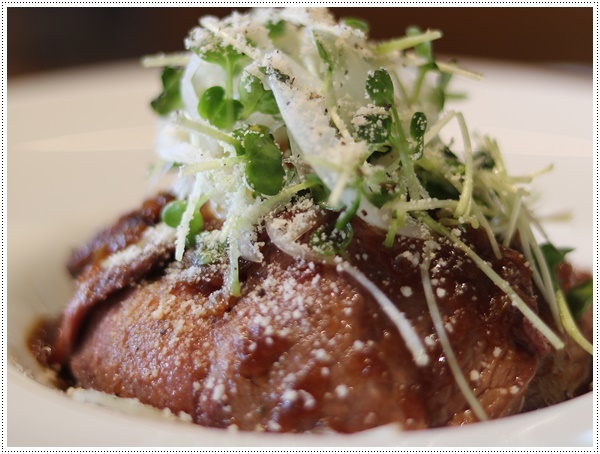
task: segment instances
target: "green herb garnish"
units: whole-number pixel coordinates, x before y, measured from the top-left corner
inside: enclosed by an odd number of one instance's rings
[[[419,97],[427,72],[432,71],[440,71],[434,58],[431,41],[425,41],[414,46],[416,55],[424,59],[424,63],[419,68],[417,78],[413,89],[413,93],[411,97],[412,102],[415,103]],[[412,26],[407,28],[406,33],[407,37],[412,37],[421,36],[423,33],[420,27]],[[444,79],[439,80],[441,81],[444,91],[449,80]],[[445,90],[443,98],[445,99]],[[442,102],[441,98],[438,102]]]
[[[161,212],[161,220],[170,227],[177,228],[180,224],[184,213],[187,207],[187,203],[182,200],[173,200],[164,206]],[[204,224],[203,218],[199,210],[196,210],[189,224],[189,231],[187,239],[189,243],[193,244],[195,236],[203,230]]]
[[[219,65],[225,71],[227,80],[231,79],[240,72],[243,67],[247,64],[248,58],[242,53],[235,49],[230,45],[224,46],[220,44],[213,43],[213,44],[199,48],[197,54],[205,61]]]
[[[593,280],[590,278],[569,289],[564,293],[570,312],[575,319],[579,318],[593,302]],[[551,242],[540,245],[544,258],[551,273],[551,277],[554,285],[555,291],[560,291],[561,287],[556,271],[557,267],[564,262],[567,254],[574,250],[570,248],[556,248]]]
[[[569,289],[565,294],[569,307],[574,318],[576,319],[580,318],[593,303],[593,279],[589,278],[577,285]]]
[[[353,28],[360,30],[366,33],[368,32],[370,27],[368,23],[360,19],[352,17],[344,17],[346,18],[342,18],[342,22],[346,25]]]
[[[399,154],[398,162],[407,185],[410,197],[414,200],[421,198],[421,186],[417,179],[412,162],[410,147],[399,116],[394,97],[394,86],[391,78],[386,69],[381,68],[368,75],[365,86],[367,94],[376,105],[390,110],[392,114],[393,124],[388,139],[392,146],[396,149]],[[415,118],[414,131],[417,137],[421,139],[424,133],[423,127],[426,127],[426,119],[423,114],[417,113]],[[423,149],[417,145],[413,150],[414,158],[420,158]]]
[[[259,127],[255,127],[236,132],[241,141],[246,162],[246,178],[250,186],[256,191],[261,194],[268,195],[275,195],[279,193],[284,186],[285,178],[285,172],[283,168],[283,159],[282,152],[276,144],[266,128]]]
[[[232,197],[218,198],[224,218],[223,228],[206,244],[222,246],[231,270],[227,285],[232,295],[241,293],[238,258],[252,259],[254,233],[264,216],[283,207],[298,194],[310,191],[315,202],[337,212],[338,220],[313,232],[309,243],[324,255],[344,254],[353,235],[351,224],[362,198],[370,218],[387,232],[383,246],[393,247],[396,235],[416,224],[445,237],[470,258],[556,348],[564,346],[561,338],[524,303],[510,285],[458,237],[469,228],[484,230],[496,257],[517,238],[527,261],[533,265],[533,280],[546,300],[556,327],[564,330],[589,352],[591,347],[573,322],[590,304],[593,287],[590,280],[563,294],[556,276],[556,266],[568,251],[538,244],[524,197],[531,176],[510,177],[496,143],[485,136],[474,148],[462,113],[444,110],[448,100],[458,96],[447,91],[453,76],[477,78],[476,74],[435,58],[431,42],[441,37],[440,31],[408,28],[405,36],[378,44],[367,40],[368,24],[350,17],[334,24],[332,15],[323,25],[304,23],[320,16],[307,14],[303,20],[287,24],[279,13],[269,15],[242,12],[243,20],[206,20],[186,39],[187,47],[212,65],[203,64],[200,71],[185,80],[187,94],[198,95],[197,113],[206,121],[195,121],[196,113],[181,104],[179,85],[182,71],[166,67],[162,77],[163,91],[151,105],[161,116],[180,108],[186,110],[168,121],[183,130],[169,128],[169,145],[174,140],[184,145],[173,149],[172,161],[184,162],[179,174],[196,179],[182,191],[182,198],[205,201],[222,192]],[[183,204],[165,211],[165,222],[176,226],[192,212]],[[438,133],[453,121],[460,129],[459,147]],[[175,253],[178,260],[183,256],[186,229],[179,228]],[[162,57],[153,61],[176,66],[182,57]],[[267,116],[262,127],[250,121],[259,113]],[[223,80],[210,88],[203,80]],[[202,242],[205,234],[194,237]],[[353,32],[349,26],[366,33]]]
[[[546,243],[539,246],[543,254],[545,260],[549,268],[553,274],[553,281],[556,287],[560,287],[560,284],[556,275],[555,271],[558,265],[564,262],[567,254],[574,250],[571,248],[558,248],[550,243]]]
[[[219,86],[214,86],[207,89],[200,97],[198,107],[198,111],[201,117],[206,119],[212,124],[220,129],[229,130],[241,116],[243,109],[242,103],[234,99],[234,78],[241,70],[248,60],[244,54],[235,49],[230,45],[225,46],[215,43],[211,43],[197,49],[198,55],[205,61],[219,65],[225,72],[225,79],[224,88]]]
[[[427,126],[427,119],[424,113],[420,112],[416,112],[412,117],[410,125],[410,134],[412,138],[415,142],[414,147],[414,159],[420,159],[423,154],[424,141],[424,137]]]
[[[383,114],[368,114],[362,115],[362,121],[360,121],[356,129],[356,135],[358,139],[367,141],[370,144],[382,144],[386,142],[390,134],[392,122],[391,119],[387,113]]]
[[[262,82],[256,77],[246,72],[242,76],[239,83],[238,90],[240,101],[243,106],[241,117],[245,119],[254,112],[259,112],[270,115],[275,115],[279,113],[278,107],[272,91],[264,89]]]
[[[166,115],[173,111],[181,108],[182,104],[180,92],[180,80],[184,70],[180,68],[166,67],[162,70],[161,79],[163,90],[158,97],[151,101],[151,108],[160,115]]]
[[[205,90],[199,100],[198,107],[198,112],[201,117],[209,121],[211,124],[220,129],[229,130],[240,117],[243,109],[242,104],[238,101],[227,97],[224,89],[218,85]]]
[[[354,235],[353,230],[350,223],[346,223],[342,228],[338,229],[333,226],[319,226],[311,235],[309,241],[310,246],[318,253],[325,256],[342,255],[344,254]]]
[[[381,68],[376,70],[368,76],[366,83],[366,92],[375,105],[388,108],[395,108],[394,95],[394,88],[392,80],[388,72],[383,68]]]
[[[271,40],[275,40],[282,36],[285,32],[286,27],[286,23],[283,19],[276,22],[269,20],[266,25],[268,32],[268,36]]]

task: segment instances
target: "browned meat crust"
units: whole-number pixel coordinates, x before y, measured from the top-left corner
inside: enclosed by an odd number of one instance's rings
[[[540,362],[537,373],[527,391],[524,411],[534,410],[561,402],[584,393],[591,391],[592,373],[592,357],[574,342],[570,337],[565,338],[566,348],[543,357]],[[591,341],[593,325],[592,311],[588,310],[581,318],[580,325],[585,336]]]
[[[223,288],[228,268],[223,263],[195,266],[194,251],[187,252],[182,263],[173,262],[161,273],[161,263],[173,253],[166,241],[150,255],[138,254],[133,260],[103,269],[96,264],[80,277],[77,293],[65,313],[55,358],[69,365],[79,385],[126,397],[135,397],[148,404],[190,414],[196,423],[216,427],[235,425],[243,430],[300,431],[326,429],[353,432],[396,421],[408,429],[461,424],[476,420],[452,376],[425,303],[419,268],[419,254],[423,252],[424,240],[400,238],[391,249],[382,248],[383,233],[355,219],[355,237],[347,252],[347,260],[380,288],[404,312],[427,347],[430,363],[425,367],[417,366],[397,331],[371,295],[341,268],[289,257],[265,238],[263,263],[242,263],[242,298],[232,298]],[[448,335],[462,370],[487,414],[495,418],[520,412],[529,385],[549,349],[538,333],[530,327],[502,293],[459,251],[440,240],[429,271]],[[475,231],[468,234],[469,242],[519,293],[532,308],[537,308],[529,269],[518,252],[504,248],[502,260],[495,259],[484,236]]]
[[[537,372],[527,391],[524,411],[534,410],[561,402],[584,393],[591,391],[592,377],[592,357],[573,340],[569,336],[565,336],[566,347],[559,351],[555,351],[541,359]],[[586,273],[582,273],[575,271],[569,263],[563,263],[558,266],[557,273],[562,289],[565,291],[591,276]],[[593,312],[591,307],[577,320],[582,333],[591,343],[593,336]],[[550,314],[543,311],[542,316],[549,320]]]
[[[145,247],[139,249],[138,253],[123,257],[120,262],[110,263],[103,263],[111,254],[121,251],[140,240],[147,229],[159,222],[161,208],[173,198],[170,194],[161,194],[156,197],[145,201],[141,208],[119,218],[115,225],[99,233],[90,243],[75,251],[68,264],[69,271],[74,275],[78,275],[76,292],[63,314],[59,335],[49,361],[63,363],[67,360],[81,324],[89,311],[98,303],[103,301],[112,294],[139,280],[157,267],[164,264],[172,255],[174,250],[173,237],[156,238]]]
[[[66,267],[74,278],[82,273],[86,266],[99,263],[111,254],[120,250],[138,241],[147,227],[157,224],[160,220],[160,213],[163,206],[174,198],[171,194],[162,193],[144,202],[140,208],[125,215],[118,219],[114,225],[100,232],[87,244],[79,248],[73,252]]]

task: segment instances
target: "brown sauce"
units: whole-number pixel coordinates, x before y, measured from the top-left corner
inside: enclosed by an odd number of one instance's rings
[[[395,331],[361,293],[355,296],[356,284],[323,265],[312,267],[297,264],[266,240],[265,261],[277,265],[274,271],[263,265],[240,261],[240,279],[255,291],[238,301],[208,300],[224,283],[219,267],[196,283],[182,279],[170,287],[164,274],[164,261],[122,287],[111,289],[109,297],[97,300],[105,303],[86,311],[76,352],[64,358],[63,366],[54,361],[54,348],[64,320],[41,320],[33,327],[27,341],[30,352],[42,366],[56,372],[56,387],[63,390],[76,385],[98,389],[125,397],[137,397],[141,402],[190,414],[197,423],[218,428],[236,424],[243,430],[254,430],[257,424],[269,430],[266,422],[275,422],[284,431],[312,430],[322,424],[341,432],[353,432],[396,420],[403,421],[407,429],[473,422],[451,377],[441,365],[426,369],[411,369],[407,351],[399,362],[399,346]],[[441,247],[445,254],[437,259],[444,294],[455,296],[445,309],[462,320],[454,334],[472,353],[471,363],[479,368],[481,358],[496,362],[509,373],[515,367],[524,367],[522,375],[530,374],[538,394],[529,398],[533,406],[522,409],[517,398],[489,416],[497,417],[544,406],[547,386],[560,371],[576,366],[570,356],[547,355],[543,348],[529,352],[525,347],[532,344],[531,335],[505,307],[501,296],[488,308],[488,298],[477,304],[463,304],[479,295],[492,296],[499,290],[486,280],[478,284],[480,272],[474,265],[463,264],[458,273],[449,273],[461,260],[451,247]],[[358,222],[354,224],[356,238],[347,249],[348,260],[378,284],[385,283],[390,294],[401,295],[408,285],[419,281],[418,269],[410,265],[410,259],[397,261],[402,251],[420,250],[420,241],[405,239],[404,245],[382,250],[382,233]],[[279,283],[271,283],[274,297],[265,290],[271,277],[295,277],[294,285],[304,288],[307,311],[302,321],[313,323],[306,333],[300,329],[301,321],[279,326],[273,321],[269,328],[296,331],[295,343],[287,338],[260,334],[266,328],[254,320],[264,319],[263,307],[286,290]],[[148,317],[149,311],[159,313],[158,300],[173,295],[185,302],[201,296],[201,307],[215,306],[197,320],[199,325],[180,332],[160,317]],[[498,265],[535,302],[523,259],[516,251],[506,251],[506,259]],[[421,291],[415,286],[415,293],[402,308],[415,325],[421,323],[421,334],[430,332]],[[501,327],[508,336],[504,346],[513,359],[496,358],[471,343],[473,339],[487,339],[489,346],[500,336]],[[225,378],[221,386],[233,397],[226,407],[221,405],[205,376],[220,369]],[[565,289],[587,279],[590,273],[580,272],[565,264],[556,271]],[[333,345],[324,356],[335,354],[335,361],[325,367],[308,369],[303,366],[321,358],[314,355],[326,343]],[[295,379],[294,388],[287,393],[298,397],[292,404],[278,394],[287,382],[279,382],[279,369]],[[309,285],[327,279],[332,288],[341,288],[345,298],[322,294],[322,287]],[[469,237],[489,260],[493,260],[485,239],[474,233]],[[363,397],[343,398],[350,388],[376,394],[379,400]],[[365,422],[356,410],[357,406],[387,419]],[[444,407],[457,407],[457,414],[440,414],[440,389],[446,391]],[[100,386],[95,382],[114,376],[128,366],[130,375]],[[198,316],[184,311],[181,304],[172,307],[182,311],[172,319],[188,322]],[[207,230],[220,227],[205,206],[203,210]],[[294,347],[317,333],[322,337],[302,351]],[[357,342],[349,341],[351,334],[357,338],[377,340],[368,347],[356,347]],[[554,388],[561,393],[572,378],[562,376]],[[580,358],[581,376],[588,373],[589,356]],[[580,388],[570,390],[567,399],[588,389],[587,381]],[[491,334],[480,326],[482,319],[498,332]],[[125,358],[104,370],[114,355]],[[161,369],[161,363],[180,363],[180,367]],[[104,348],[101,362],[96,362],[98,348]],[[164,354],[154,355],[160,343]],[[264,411],[255,415],[257,402]],[[223,410],[230,405],[235,409],[231,414]],[[159,336],[154,328],[165,325]],[[405,379],[406,389],[396,386]],[[102,240],[111,245],[111,235]],[[332,311],[320,315],[311,311]],[[408,420],[418,422],[408,427]]]
[[[41,366],[55,372],[55,379],[53,384],[59,389],[64,391],[70,387],[75,386],[76,382],[69,369],[51,361],[54,344],[59,332],[60,320],[57,318],[42,318],[35,323],[27,337],[27,345],[29,350],[33,356]]]

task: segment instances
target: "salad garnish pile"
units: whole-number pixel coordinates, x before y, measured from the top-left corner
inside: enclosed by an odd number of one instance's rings
[[[557,350],[565,345],[556,329],[564,331],[591,354],[593,346],[582,336],[574,320],[591,302],[591,280],[565,295],[561,290],[554,271],[566,252],[551,245],[526,202],[533,175],[512,176],[507,171],[497,143],[487,136],[474,143],[462,113],[447,109],[447,102],[460,96],[449,89],[453,76],[480,79],[479,75],[434,58],[431,43],[443,35],[438,31],[410,27],[400,39],[375,43],[368,39],[368,25],[356,19],[336,20],[326,9],[262,9],[222,19],[204,17],[186,40],[187,53],[146,57],[146,66],[162,66],[162,92],[151,104],[162,120],[156,148],[164,169],[178,173],[174,188],[178,199],[165,208],[162,219],[177,230],[176,259],[181,260],[186,249],[194,248],[199,261],[226,260],[229,264],[228,290],[233,295],[241,295],[237,260],[262,261],[258,232],[265,228],[273,238],[279,232],[270,223],[290,202],[308,196],[327,210],[339,212],[336,223],[316,229],[308,246],[298,247],[292,234],[272,239],[286,251],[343,267],[368,289],[400,330],[418,365],[428,363],[422,344],[397,308],[364,275],[343,261],[345,247],[352,241],[351,219],[356,216],[387,232],[382,248],[393,246],[397,236],[447,239],[474,262],[511,299],[512,303]],[[466,229],[483,229],[497,258],[503,245],[518,247],[532,268],[534,282],[553,315],[555,329],[548,326],[504,279],[461,238]],[[199,207],[209,202],[215,214],[224,222],[219,230],[204,231]],[[421,270],[423,286],[434,321],[436,308],[427,267],[428,256],[423,256]],[[444,140],[439,134],[453,121],[461,130],[458,140]],[[480,420],[486,417],[467,385],[463,390]],[[452,365],[451,346],[446,342],[444,348]],[[451,367],[460,385],[461,372]]]

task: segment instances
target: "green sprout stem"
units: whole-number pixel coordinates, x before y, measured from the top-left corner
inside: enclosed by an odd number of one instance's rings
[[[234,94],[233,82],[234,76],[234,69],[235,64],[229,59],[226,60],[225,67],[226,78],[225,83],[225,92],[227,98],[232,99]]]
[[[237,243],[234,241],[229,243],[228,259],[229,257],[229,273],[228,282],[229,290],[230,294],[237,297],[241,296],[241,289],[239,277],[239,259],[240,255]]]
[[[167,54],[161,53],[153,55],[149,55],[145,56],[141,59],[141,65],[146,68],[159,67],[171,66],[178,67],[182,67],[186,66],[189,62],[191,58],[191,54],[187,52],[183,53],[173,53]]]
[[[414,47],[419,44],[436,40],[442,37],[442,33],[437,30],[431,30],[415,36],[408,36],[383,42],[376,45],[374,50],[376,54],[384,54],[396,51],[402,51]]]
[[[417,103],[425,80],[426,75],[429,69],[421,66],[418,70],[418,74],[413,86],[413,90],[412,94],[410,98],[410,105]]]
[[[540,281],[538,287],[544,296],[553,316],[555,322],[560,328],[560,310],[554,288],[554,283],[552,277],[552,272],[549,267],[543,252],[535,237],[527,220],[524,214],[520,218],[520,223],[519,234],[521,238],[526,238],[531,251],[529,255],[533,256],[535,260],[528,263],[538,263],[536,268],[539,269]]]
[[[559,308],[561,321],[563,326],[570,337],[589,354],[593,356],[593,346],[583,335],[579,329],[573,317],[569,308],[564,293],[560,290],[556,290],[556,298]]]
[[[194,121],[182,116],[178,116],[175,121],[176,124],[184,128],[204,135],[214,139],[220,142],[228,144],[236,147],[240,147],[240,142],[232,136],[227,134],[216,128],[200,123]]]
[[[471,143],[469,133],[462,113],[457,113],[456,118],[459,124],[465,150],[465,175],[463,189],[459,199],[459,203],[456,209],[455,214],[457,218],[469,214],[471,206],[474,181],[474,169]]]
[[[461,368],[445,328],[443,318],[435,299],[430,276],[430,251],[424,251],[425,256],[421,264],[420,269],[421,277],[425,298],[431,318],[448,364],[453,375],[456,383],[461,390],[471,409],[475,415],[481,422],[489,419],[487,414],[470,387]]]
[[[350,221],[355,215],[360,203],[361,196],[360,191],[357,190],[357,193],[355,199],[351,205],[342,213],[338,219],[335,224],[335,229],[340,230],[344,228]]]
[[[392,248],[397,232],[400,221],[398,217],[398,213],[394,210],[391,214],[391,218],[387,233],[384,242],[384,246],[387,248]]]
[[[480,257],[468,246],[446,228],[437,222],[425,213],[414,213],[420,220],[432,230],[450,239],[455,246],[466,254],[490,280],[508,296],[510,297],[513,306],[517,308],[550,343],[556,350],[564,348],[564,343],[548,326],[522,299],[508,283],[508,282],[499,276],[487,262]]]
[[[399,151],[399,162],[401,165],[401,171],[406,181],[409,195],[412,200],[417,200],[421,198],[420,186],[415,172],[413,162],[408,149],[408,143],[406,135],[402,127],[396,107],[392,106],[391,110],[393,115],[395,128],[394,130],[396,134],[391,134],[391,139],[392,145]]]
[[[400,97],[401,100],[410,107],[412,104],[411,100],[410,100],[407,92],[403,82],[401,80],[396,72],[392,72],[391,76],[394,82],[394,86],[398,88],[399,89]]]
[[[436,65],[438,66],[439,71],[447,74],[451,74],[456,75],[477,81],[482,80],[483,76],[481,74],[461,68],[454,64],[441,62],[436,61]]]

